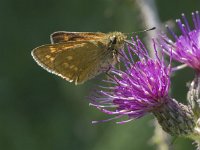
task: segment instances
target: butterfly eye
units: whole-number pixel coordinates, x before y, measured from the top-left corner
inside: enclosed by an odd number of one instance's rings
[[[117,40],[115,36],[114,36],[110,38],[110,40],[112,44],[116,44]]]

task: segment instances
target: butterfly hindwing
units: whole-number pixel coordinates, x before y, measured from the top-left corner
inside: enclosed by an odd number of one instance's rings
[[[62,31],[58,31],[56,32],[55,32],[50,35],[50,39],[52,44],[57,43],[72,41],[84,41],[97,40],[101,39],[101,38],[106,36],[106,34],[105,33],[97,32],[70,32]]]

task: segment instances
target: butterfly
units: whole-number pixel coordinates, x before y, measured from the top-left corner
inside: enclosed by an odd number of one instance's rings
[[[109,68],[117,63],[119,59],[119,51],[124,45],[125,41],[127,37],[126,35],[120,32],[100,33],[102,32],[74,32],[58,31],[50,35],[51,43],[34,48],[31,53],[34,59],[37,63],[39,65],[46,70],[61,77],[70,82],[74,82],[76,85],[81,84],[103,72],[109,71]]]

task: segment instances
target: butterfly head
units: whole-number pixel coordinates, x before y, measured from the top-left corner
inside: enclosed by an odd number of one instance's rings
[[[113,32],[109,34],[109,38],[111,43],[115,48],[113,49],[118,49],[122,47],[124,44],[124,42],[127,37],[127,36],[120,32]]]

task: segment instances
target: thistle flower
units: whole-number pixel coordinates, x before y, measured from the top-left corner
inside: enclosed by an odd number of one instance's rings
[[[94,106],[103,112],[110,115],[115,115],[110,119],[99,121],[94,121],[93,123],[109,121],[110,120],[120,118],[125,116],[129,118],[127,120],[116,122],[121,124],[141,117],[149,113],[153,113],[162,127],[164,131],[172,135],[175,135],[191,137],[194,128],[193,115],[189,108],[173,99],[169,95],[170,82],[171,66],[171,61],[167,66],[164,62],[163,53],[161,58],[158,57],[156,47],[154,41],[154,51],[156,55],[155,59],[150,58],[147,50],[141,41],[137,38],[128,44],[128,52],[126,53],[122,50],[121,55],[123,56],[122,61],[125,69],[124,71],[114,68],[110,71],[112,72],[108,75],[110,79],[103,81],[109,84],[106,86],[100,86],[100,89],[95,91],[90,98],[92,101],[91,105]],[[134,53],[139,57],[139,61],[135,62],[132,57]]]
[[[125,72],[117,69],[112,69],[110,75],[109,74],[110,79],[103,82],[107,82],[111,85],[108,87],[102,87],[101,85],[101,90],[97,90],[90,98],[93,100],[91,105],[95,106],[103,112],[112,115],[117,116],[113,118],[118,118],[124,116],[128,116],[129,120],[118,122],[119,123],[123,123],[144,116],[144,115],[157,109],[169,100],[168,96],[170,84],[170,77],[171,69],[170,64],[166,66],[163,57],[161,59],[157,56],[157,52],[154,43],[154,50],[156,54],[156,58],[154,59],[150,58],[146,49],[142,42],[138,38],[134,41],[128,45],[128,52],[127,54],[122,51],[123,59],[122,63],[125,67]],[[132,57],[135,53],[139,57],[139,61],[135,62]]]
[[[173,42],[170,38],[163,34],[161,37],[160,43],[165,52],[170,55],[171,51],[172,51],[172,58],[182,63],[184,63],[191,67],[199,72],[200,70],[200,16],[198,11],[194,12],[196,13],[192,13],[192,18],[194,26],[194,27],[192,30],[184,14],[182,14],[182,16],[183,24],[181,20],[182,19],[177,19],[176,22],[182,34],[179,36],[177,36],[167,25],[167,29],[174,39],[174,41]]]
[[[178,36],[168,27],[167,28],[170,33],[174,39],[173,42],[170,38],[163,34],[161,37],[160,42],[161,46],[165,52],[169,54],[171,52],[173,59],[186,64],[192,68],[196,71],[196,74],[194,78],[189,87],[189,90],[187,94],[187,100],[194,114],[194,121],[198,122],[200,115],[200,100],[199,102],[200,94],[200,16],[198,11],[194,12],[196,13],[192,13],[192,18],[194,26],[193,29],[190,27],[188,22],[184,14],[182,14],[182,22],[180,18],[176,21],[178,26],[181,31],[182,35]],[[196,128],[199,133],[200,126],[197,122],[197,124]]]

